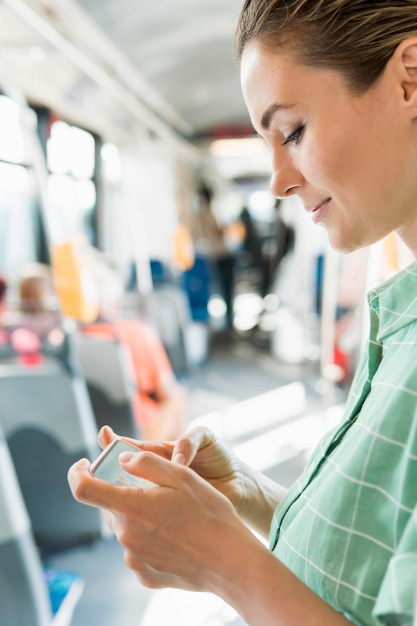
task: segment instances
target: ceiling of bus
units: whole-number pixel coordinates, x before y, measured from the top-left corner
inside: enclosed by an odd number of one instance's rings
[[[233,31],[242,0],[1,0],[0,5],[0,81],[9,89],[16,87],[34,102],[41,102],[75,121],[104,134],[122,137],[142,128],[185,146],[201,135],[238,134],[250,130],[250,123],[240,90],[238,73],[233,57]]]
[[[238,73],[233,57],[233,33],[236,20],[242,0],[80,0],[83,7],[152,84],[162,97],[181,117],[184,125],[192,133],[197,133],[247,125],[248,119],[240,90]]]

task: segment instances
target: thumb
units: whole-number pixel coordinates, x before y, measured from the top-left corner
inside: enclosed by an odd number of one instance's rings
[[[198,426],[193,428],[183,435],[175,444],[172,454],[172,460],[175,464],[190,466],[199,450],[212,443],[216,436],[207,428],[203,426]]]

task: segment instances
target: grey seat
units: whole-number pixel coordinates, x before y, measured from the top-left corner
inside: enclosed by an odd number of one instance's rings
[[[66,547],[98,538],[106,534],[101,514],[97,509],[78,504],[71,495],[67,480],[67,471],[71,464],[83,456],[92,459],[100,452],[97,442],[97,428],[84,380],[62,351],[56,358],[48,358],[34,367],[26,367],[17,362],[0,363],[0,423],[3,427],[34,534],[39,546],[45,551]]]
[[[163,344],[175,373],[178,377],[188,371],[188,364],[185,341],[185,328],[191,319],[191,315],[185,294],[183,290],[175,286],[169,285],[163,285],[155,289],[149,294],[147,302],[147,315],[149,323],[153,325]]]
[[[31,525],[20,490],[17,478],[7,445],[0,430],[0,623],[9,626],[45,626],[50,624],[52,616],[48,593],[43,574],[42,565],[36,548],[31,529]]]
[[[112,427],[114,431],[121,435],[131,437],[138,437],[139,432],[135,422],[132,401],[132,396],[138,392],[133,378],[133,367],[130,361],[129,355],[119,340],[105,337],[91,336],[80,332],[76,337],[75,344],[75,352],[86,382],[98,429],[107,424]]]
[[[30,521],[20,489],[12,459],[1,429],[0,430],[0,624],[10,626],[70,626],[74,609],[83,590],[84,582],[76,572],[61,571],[44,569],[33,535]]]

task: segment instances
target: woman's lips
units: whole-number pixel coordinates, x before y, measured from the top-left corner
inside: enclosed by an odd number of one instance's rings
[[[307,211],[311,214],[313,223],[317,223],[320,222],[323,215],[327,208],[329,204],[331,199],[327,197],[327,199],[315,206],[309,207],[308,206]]]

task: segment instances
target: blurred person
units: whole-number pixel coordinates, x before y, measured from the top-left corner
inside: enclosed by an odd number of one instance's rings
[[[241,211],[239,218],[244,228],[244,238],[242,244],[242,251],[248,255],[248,261],[249,265],[260,272],[262,272],[262,242],[258,230],[248,207],[244,206]]]
[[[54,286],[53,274],[51,269],[48,265],[34,262],[26,264],[21,268],[18,286],[18,310],[11,313],[8,322],[10,329],[10,341],[14,349],[20,356],[21,361],[29,365],[34,365],[42,362],[42,341],[51,331],[55,331],[61,324]],[[64,338],[61,329],[59,333],[60,341]]]
[[[227,229],[220,226],[213,212],[213,191],[204,181],[199,187],[198,192],[200,203],[196,229],[197,233],[197,239],[200,236],[207,245],[207,255],[214,265],[214,270],[219,283],[221,294],[224,300],[226,308],[226,322],[228,328],[233,328],[234,283],[235,257],[227,245]]]
[[[7,284],[5,279],[0,274],[0,327],[3,323],[4,313],[5,313],[6,307],[6,302]]]
[[[271,231],[267,240],[264,245],[262,256],[262,271],[261,292],[262,298],[270,293],[273,288],[274,282],[282,260],[293,250],[295,235],[294,228],[288,225],[281,216],[281,203],[279,199],[274,203],[275,215],[271,227]]]
[[[368,343],[358,366],[341,423],[324,436],[299,478],[289,491],[247,465],[215,435],[205,428],[193,429],[174,443],[135,442],[139,452],[120,455],[119,462],[126,471],[157,483],[156,489],[119,488],[92,477],[89,460],[82,459],[69,470],[70,485],[77,500],[102,509],[108,524],[124,548],[125,561],[143,584],[153,589],[171,587],[215,593],[233,607],[250,626],[404,626],[413,622],[417,573],[417,261],[369,292],[370,327]],[[298,196],[314,222],[326,228],[332,247],[345,253],[371,245],[395,231],[417,259],[417,0],[245,0],[238,23],[236,42],[243,93],[255,130],[264,138],[271,150],[273,171],[271,189],[277,197]],[[115,435],[106,427],[100,434],[101,445],[107,445]],[[269,550],[257,536],[269,541]]]
[[[29,316],[52,316],[56,319],[57,311],[57,302],[52,271],[48,265],[40,263],[31,263],[24,265],[20,273],[20,277],[18,286],[19,306],[20,312]]]
[[[7,335],[3,329],[6,306],[7,300],[6,302],[7,285],[6,280],[0,274],[0,343],[7,343]]]
[[[92,324],[84,325],[81,329],[85,334],[119,339],[127,349],[133,366],[135,382],[138,392],[132,399],[135,419],[141,438],[170,440],[178,438],[185,431],[186,411],[186,395],[184,387],[177,381],[167,354],[158,336],[151,326],[144,321],[137,319],[127,319],[120,316],[120,309],[123,293],[122,281],[113,268],[103,266],[105,262],[97,256],[96,262],[103,265],[97,272],[99,288],[100,312],[98,319]]]

